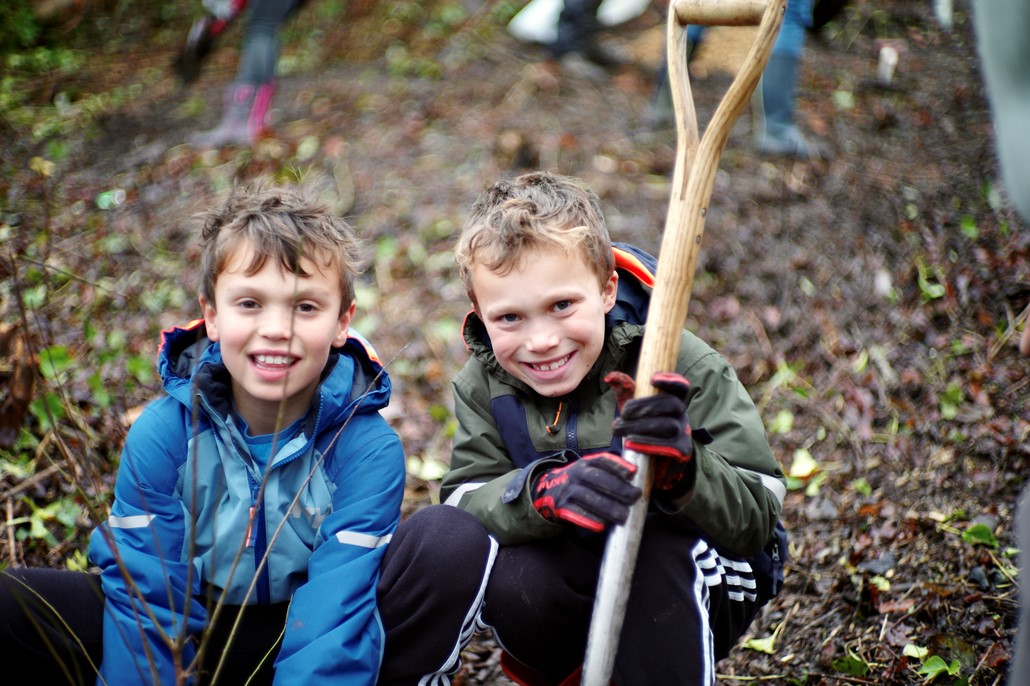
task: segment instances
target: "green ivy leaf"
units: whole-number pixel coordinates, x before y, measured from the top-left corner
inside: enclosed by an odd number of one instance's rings
[[[66,346],[62,345],[52,345],[40,351],[40,372],[46,378],[53,379],[72,366],[74,361]]]
[[[920,667],[917,671],[917,673],[924,676],[927,683],[932,681],[942,674],[953,676],[957,674],[959,670],[959,664],[957,660],[953,660],[950,664],[946,663],[942,657],[934,655],[927,659]]]
[[[832,662],[832,666],[835,671],[852,676],[857,676],[859,677],[867,675],[870,671],[870,667],[868,663],[853,654],[837,659]]]
[[[962,540],[973,545],[984,545],[991,548],[997,548],[999,543],[989,526],[982,523],[978,523],[972,525],[961,533]]]

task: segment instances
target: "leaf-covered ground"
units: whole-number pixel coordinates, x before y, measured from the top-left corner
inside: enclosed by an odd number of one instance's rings
[[[183,144],[188,133],[217,121],[221,89],[235,70],[239,33],[230,34],[193,87],[180,90],[167,68],[186,27],[181,23],[115,16],[80,66],[26,82],[22,101],[3,114],[0,186],[0,404],[0,504],[7,509],[0,564],[80,565],[87,534],[108,501],[118,450],[133,410],[160,392],[152,365],[159,330],[197,317],[194,213],[215,201],[234,179],[268,174],[318,183],[366,238],[373,260],[361,287],[357,325],[385,358],[397,389],[388,414],[410,453],[408,513],[435,500],[452,424],[448,381],[465,357],[458,331],[466,307],[449,253],[467,207],[485,184],[535,166],[582,177],[601,195],[613,237],[657,251],[667,206],[676,132],[644,125],[655,65],[662,59],[664,16],[658,8],[604,36],[636,62],[594,80],[576,77],[505,34],[494,4],[465,16],[439,12],[445,3],[393,5],[360,2],[341,16],[315,2],[287,29],[273,135],[252,150],[197,151]],[[1012,514],[1030,465],[1030,364],[1014,347],[1030,304],[1030,231],[1005,204],[968,7],[957,1],[953,30],[942,30],[928,1],[855,1],[808,43],[799,97],[802,127],[834,152],[832,160],[811,162],[761,158],[751,151],[747,116],[736,125],[720,165],[687,323],[730,359],[763,412],[777,456],[794,477],[783,513],[792,538],[786,586],[720,670],[726,683],[899,684],[937,683],[1001,684],[1011,655],[1017,599]],[[748,29],[714,30],[695,64],[693,94],[703,128],[726,88]],[[461,684],[503,684],[490,636],[481,636],[469,650]],[[876,82],[877,56],[885,40],[901,52],[896,78],[888,88]]]

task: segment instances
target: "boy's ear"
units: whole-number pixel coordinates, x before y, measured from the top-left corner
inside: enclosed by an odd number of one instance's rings
[[[356,307],[356,301],[352,301],[348,308],[342,312],[338,322],[338,329],[336,335],[333,340],[333,347],[342,347],[346,341],[349,329]]]
[[[200,306],[203,314],[207,336],[211,341],[216,342],[219,340],[217,321],[217,313],[213,302],[209,301],[205,296],[201,295],[199,299]]]
[[[604,310],[606,314],[613,308],[616,302],[618,287],[618,273],[614,269],[608,281],[605,285],[602,291],[604,302]]]

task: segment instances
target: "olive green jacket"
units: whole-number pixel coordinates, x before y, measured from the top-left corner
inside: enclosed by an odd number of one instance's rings
[[[615,392],[602,380],[609,371],[620,370],[634,375],[644,327],[622,321],[609,330],[606,344],[592,369],[574,392],[563,398],[544,398],[503,370],[493,354],[481,320],[472,312],[466,320],[464,335],[472,356],[452,383],[457,423],[449,471],[443,479],[441,499],[476,515],[503,545],[559,536],[569,527],[546,520],[533,507],[529,485],[536,473],[567,461],[568,449],[578,454],[607,450],[612,442],[612,423],[616,413]],[[684,330],[676,370],[691,382],[687,413],[695,433],[697,473],[694,489],[677,501],[653,503],[649,515],[679,517],[723,550],[746,558],[758,553],[770,540],[779,517],[785,493],[785,478],[771,451],[759,413],[729,363],[693,334]],[[526,422],[535,449],[546,456],[520,469],[510,458],[492,409],[495,398],[514,393],[525,409],[525,417],[508,417],[505,421]],[[698,437],[705,428],[713,439],[705,446]]]

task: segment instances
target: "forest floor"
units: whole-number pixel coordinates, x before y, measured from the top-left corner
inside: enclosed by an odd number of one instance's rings
[[[827,684],[1002,684],[1011,654],[1018,600],[1012,514],[1030,467],[1030,362],[1015,349],[1030,304],[1030,230],[1005,204],[968,6],[960,0],[950,32],[936,22],[930,1],[854,1],[807,43],[797,105],[803,131],[834,152],[831,160],[766,159],[753,151],[746,112],[731,135],[717,175],[687,325],[730,360],[764,415],[776,455],[792,478],[782,517],[792,537],[786,584],[720,668],[720,683]],[[453,272],[451,247],[469,204],[487,184],[529,168],[544,168],[583,178],[601,197],[613,237],[657,252],[667,210],[676,138],[673,128],[649,128],[645,116],[664,48],[664,16],[657,7],[602,37],[634,62],[595,78],[580,78],[547,59],[541,48],[516,42],[485,11],[445,34],[394,32],[357,15],[328,30],[313,3],[287,29],[273,135],[250,150],[197,151],[183,143],[191,131],[215,125],[222,89],[236,67],[238,35],[229,34],[195,85],[182,90],[167,69],[184,26],[97,50],[76,74],[36,83],[29,104],[41,110],[72,92],[73,128],[51,137],[8,116],[0,130],[3,147],[0,312],[5,330],[27,330],[26,345],[58,367],[27,388],[12,370],[27,357],[2,335],[4,401],[23,409],[0,425],[0,499],[9,517],[0,563],[62,565],[80,552],[109,494],[114,461],[132,410],[161,392],[151,365],[159,330],[197,317],[194,214],[214,202],[235,179],[266,175],[319,181],[368,243],[374,258],[360,290],[356,327],[375,343],[396,387],[388,415],[410,455],[406,514],[435,501],[453,427],[449,381],[465,358],[458,327],[468,306]],[[693,66],[692,89],[702,130],[729,84],[748,29],[714,29]],[[488,634],[470,646],[459,683],[506,684]],[[877,55],[886,41],[901,54],[896,75],[888,87],[876,81]],[[15,402],[27,390],[59,414],[56,431],[39,409]],[[42,511],[65,498],[78,506],[70,518]],[[86,94],[102,92],[110,98],[89,111]]]

